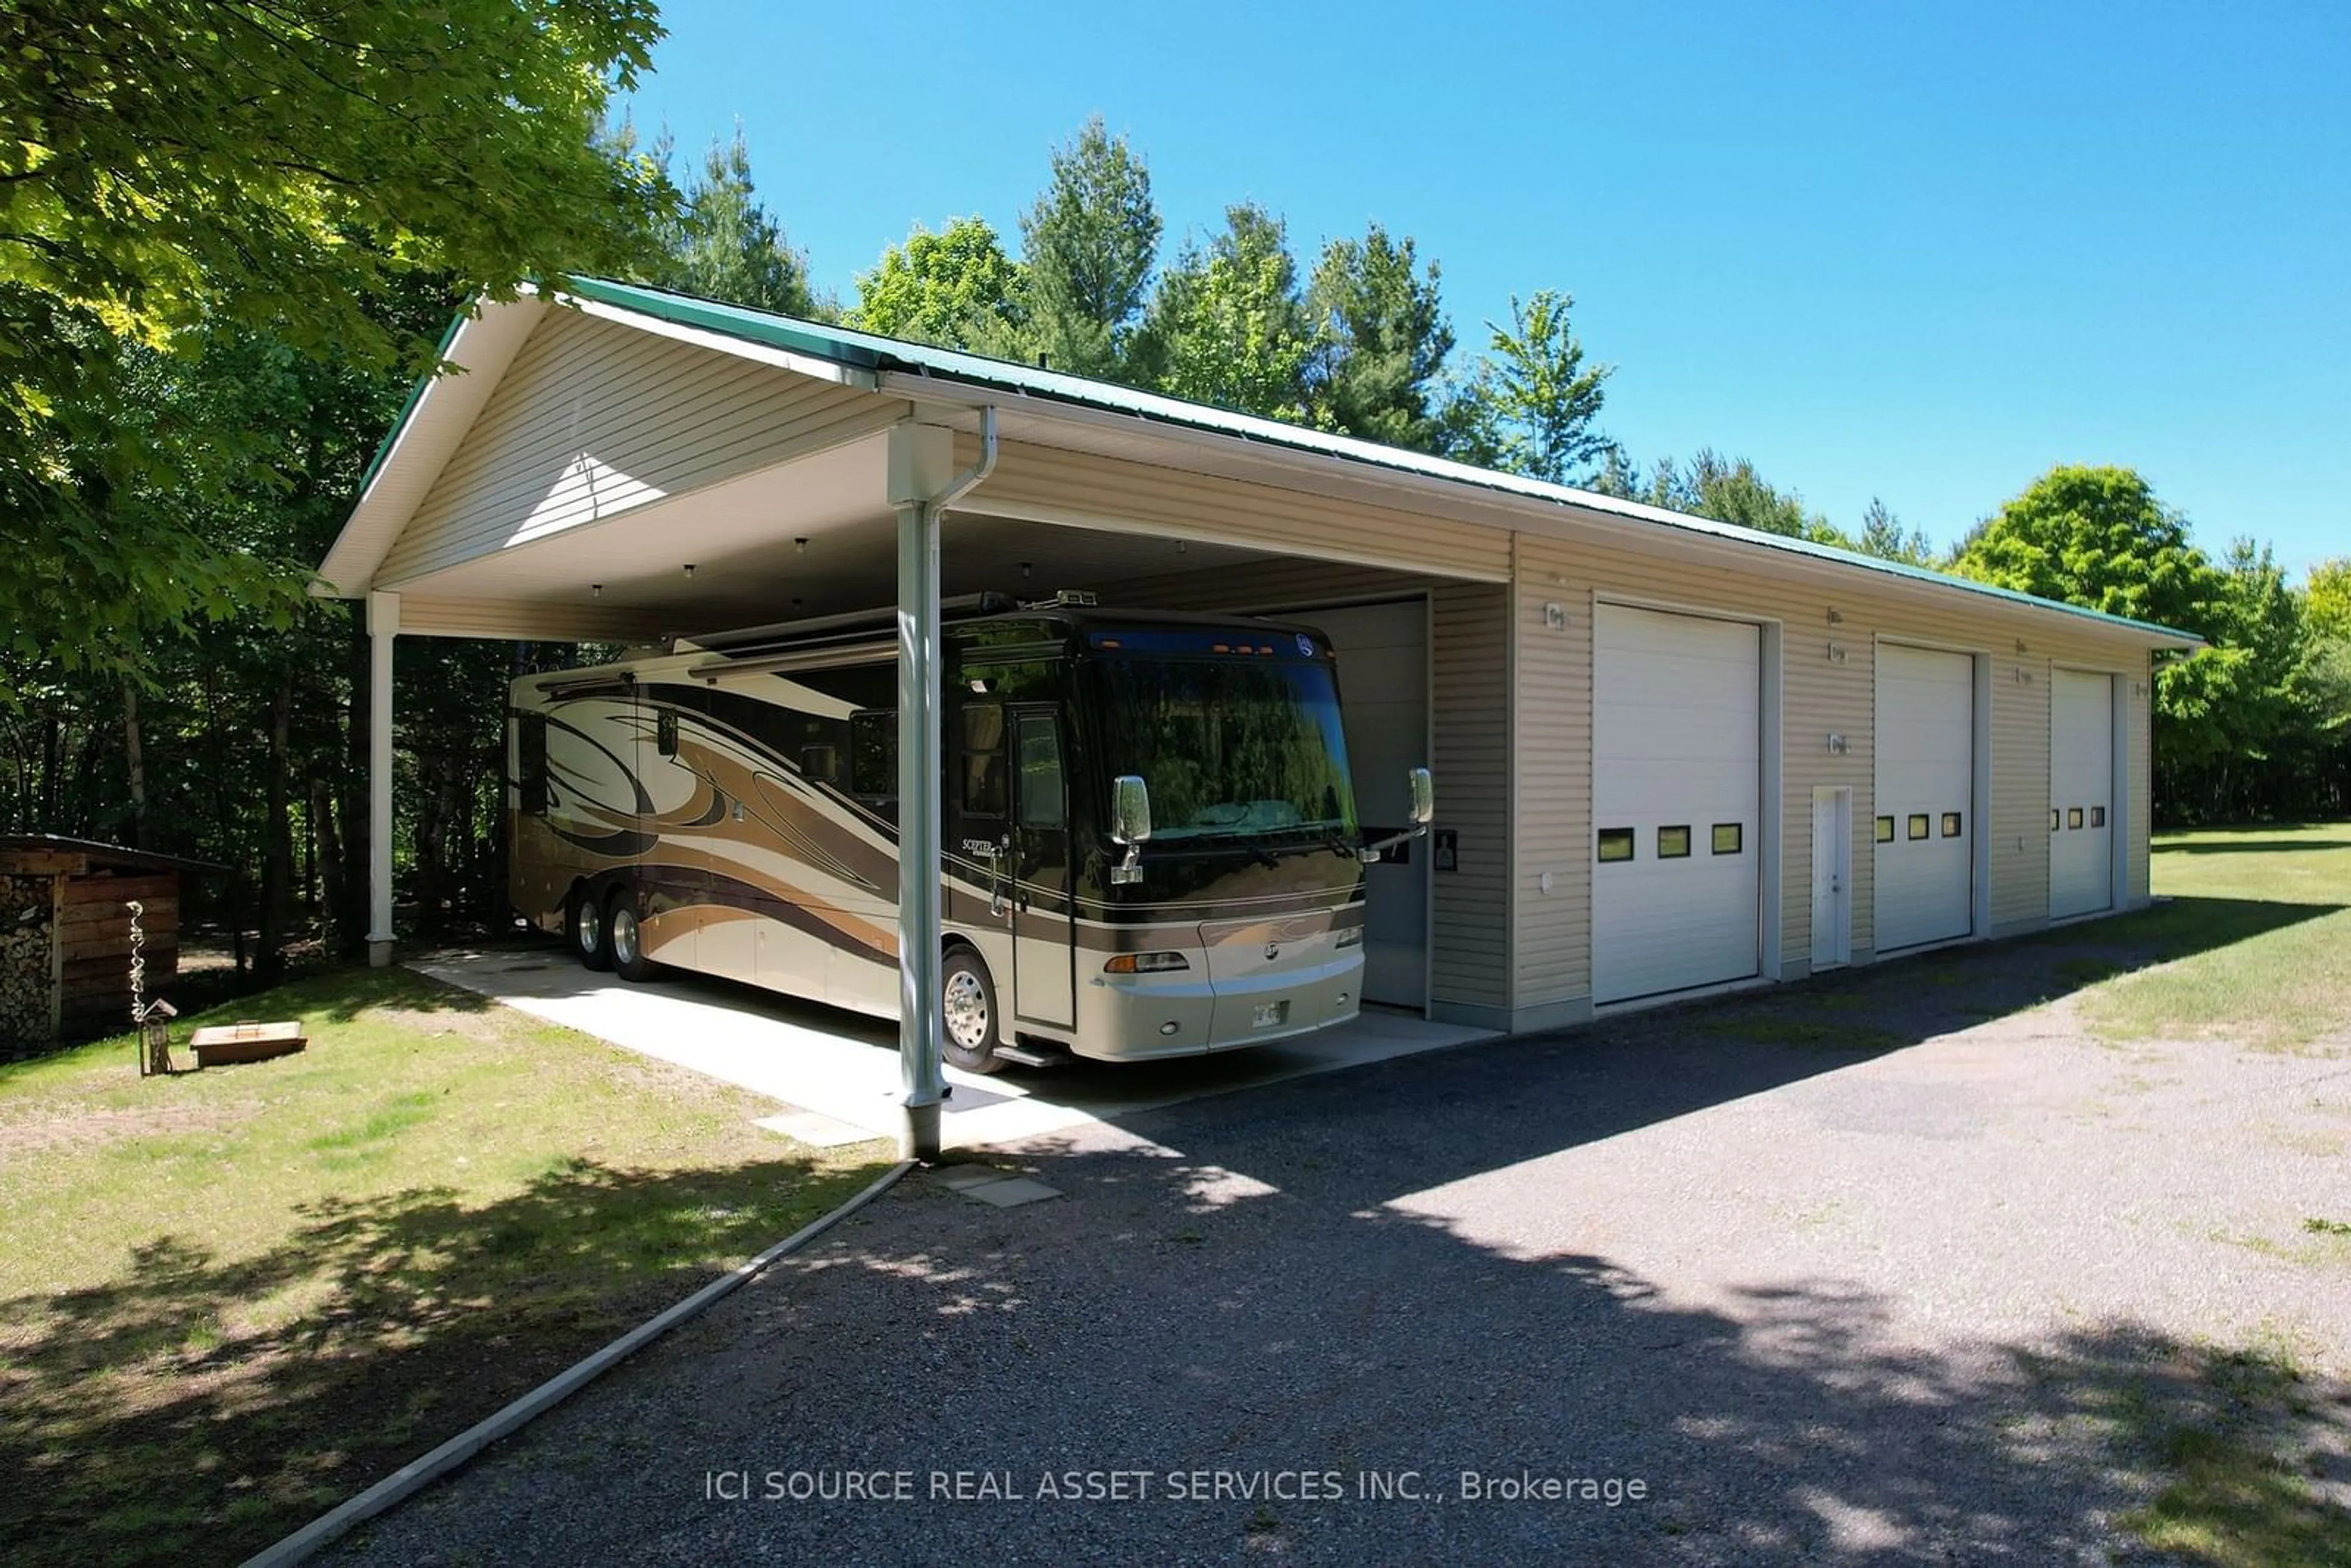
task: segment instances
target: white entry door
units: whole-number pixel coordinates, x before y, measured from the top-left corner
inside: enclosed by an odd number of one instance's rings
[[[1594,620],[1593,947],[1593,1000],[1605,1003],[1750,977],[1760,969],[1761,637],[1755,624],[1601,604]]]
[[[2051,734],[2051,916],[2056,918],[2102,912],[2113,908],[2114,720],[2112,677],[2100,674],[2056,669],[2053,674]]]
[[[1874,857],[1874,948],[1878,954],[1969,936],[1973,928],[1974,808],[1974,662],[1971,655],[1885,643],[1876,649]]]
[[[1336,652],[1343,730],[1360,821],[1368,839],[1401,832],[1410,826],[1409,769],[1431,764],[1426,600],[1417,598],[1391,603],[1296,612],[1293,618],[1323,632]],[[1426,999],[1430,840],[1400,844],[1366,870],[1364,996],[1365,1001],[1420,1009]],[[1440,777],[1437,789],[1441,821],[1444,783]]]
[[[1852,794],[1850,788],[1816,787],[1813,792],[1813,826],[1812,968],[1815,972],[1844,966],[1850,961]]]

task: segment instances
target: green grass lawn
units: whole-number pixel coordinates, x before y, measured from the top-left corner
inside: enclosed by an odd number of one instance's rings
[[[2099,1034],[2114,1040],[2220,1038],[2267,1050],[2351,1047],[2351,823],[2216,831],[2158,837],[2153,845],[2152,888],[2171,903],[2098,926],[2057,934],[2053,939],[2094,942],[2103,947],[2143,947],[2154,963],[2136,967],[2139,955],[2119,956],[2110,967],[2083,968],[2079,1014]],[[2094,954],[2077,961],[2088,967],[2102,962]]]
[[[399,970],[331,974],[236,1004],[229,1018],[307,1018],[309,1050],[290,1059],[141,1081],[128,1040],[107,1041],[0,1072],[0,1555],[19,1565],[235,1562],[428,1449],[653,1312],[827,1210],[877,1174],[882,1147],[812,1152],[750,1125],[765,1102]]]

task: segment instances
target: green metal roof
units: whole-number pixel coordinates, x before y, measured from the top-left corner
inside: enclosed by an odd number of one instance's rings
[[[1349,437],[1332,434],[1079,376],[636,285],[577,277],[564,290],[583,298],[747,341],[873,371],[898,371],[1006,391],[1530,498],[1599,511],[2064,613],[2191,644],[2205,641],[2191,633],[1830,545],[1766,532]]]

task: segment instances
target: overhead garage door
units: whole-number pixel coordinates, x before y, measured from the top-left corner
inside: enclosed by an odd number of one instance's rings
[[[1875,950],[1881,953],[1969,936],[1972,929],[1974,849],[1974,662],[1970,655],[1881,643],[1876,652],[1875,800]]]
[[[2105,674],[2060,670],[2053,672],[2052,689],[2051,780],[2052,824],[2050,866],[2052,918],[2103,912],[2113,906],[2113,681]]]
[[[1344,730],[1359,815],[1368,837],[1384,837],[1410,827],[1409,768],[1429,764],[1429,689],[1426,601],[1419,598],[1393,603],[1296,612],[1296,618],[1325,632],[1337,653]],[[1364,1000],[1421,1009],[1426,997],[1429,844],[1425,840],[1400,845],[1366,871]],[[1440,815],[1444,784],[1437,780]]]
[[[1594,1000],[1607,1003],[1753,977],[1759,971],[1761,632],[1751,624],[1602,604],[1594,622],[1593,949]]]

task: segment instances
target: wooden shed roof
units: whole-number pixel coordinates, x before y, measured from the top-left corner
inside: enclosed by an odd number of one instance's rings
[[[80,874],[98,869],[219,872],[227,869],[214,862],[93,841],[50,834],[0,835],[0,872],[14,869],[50,873]]]

